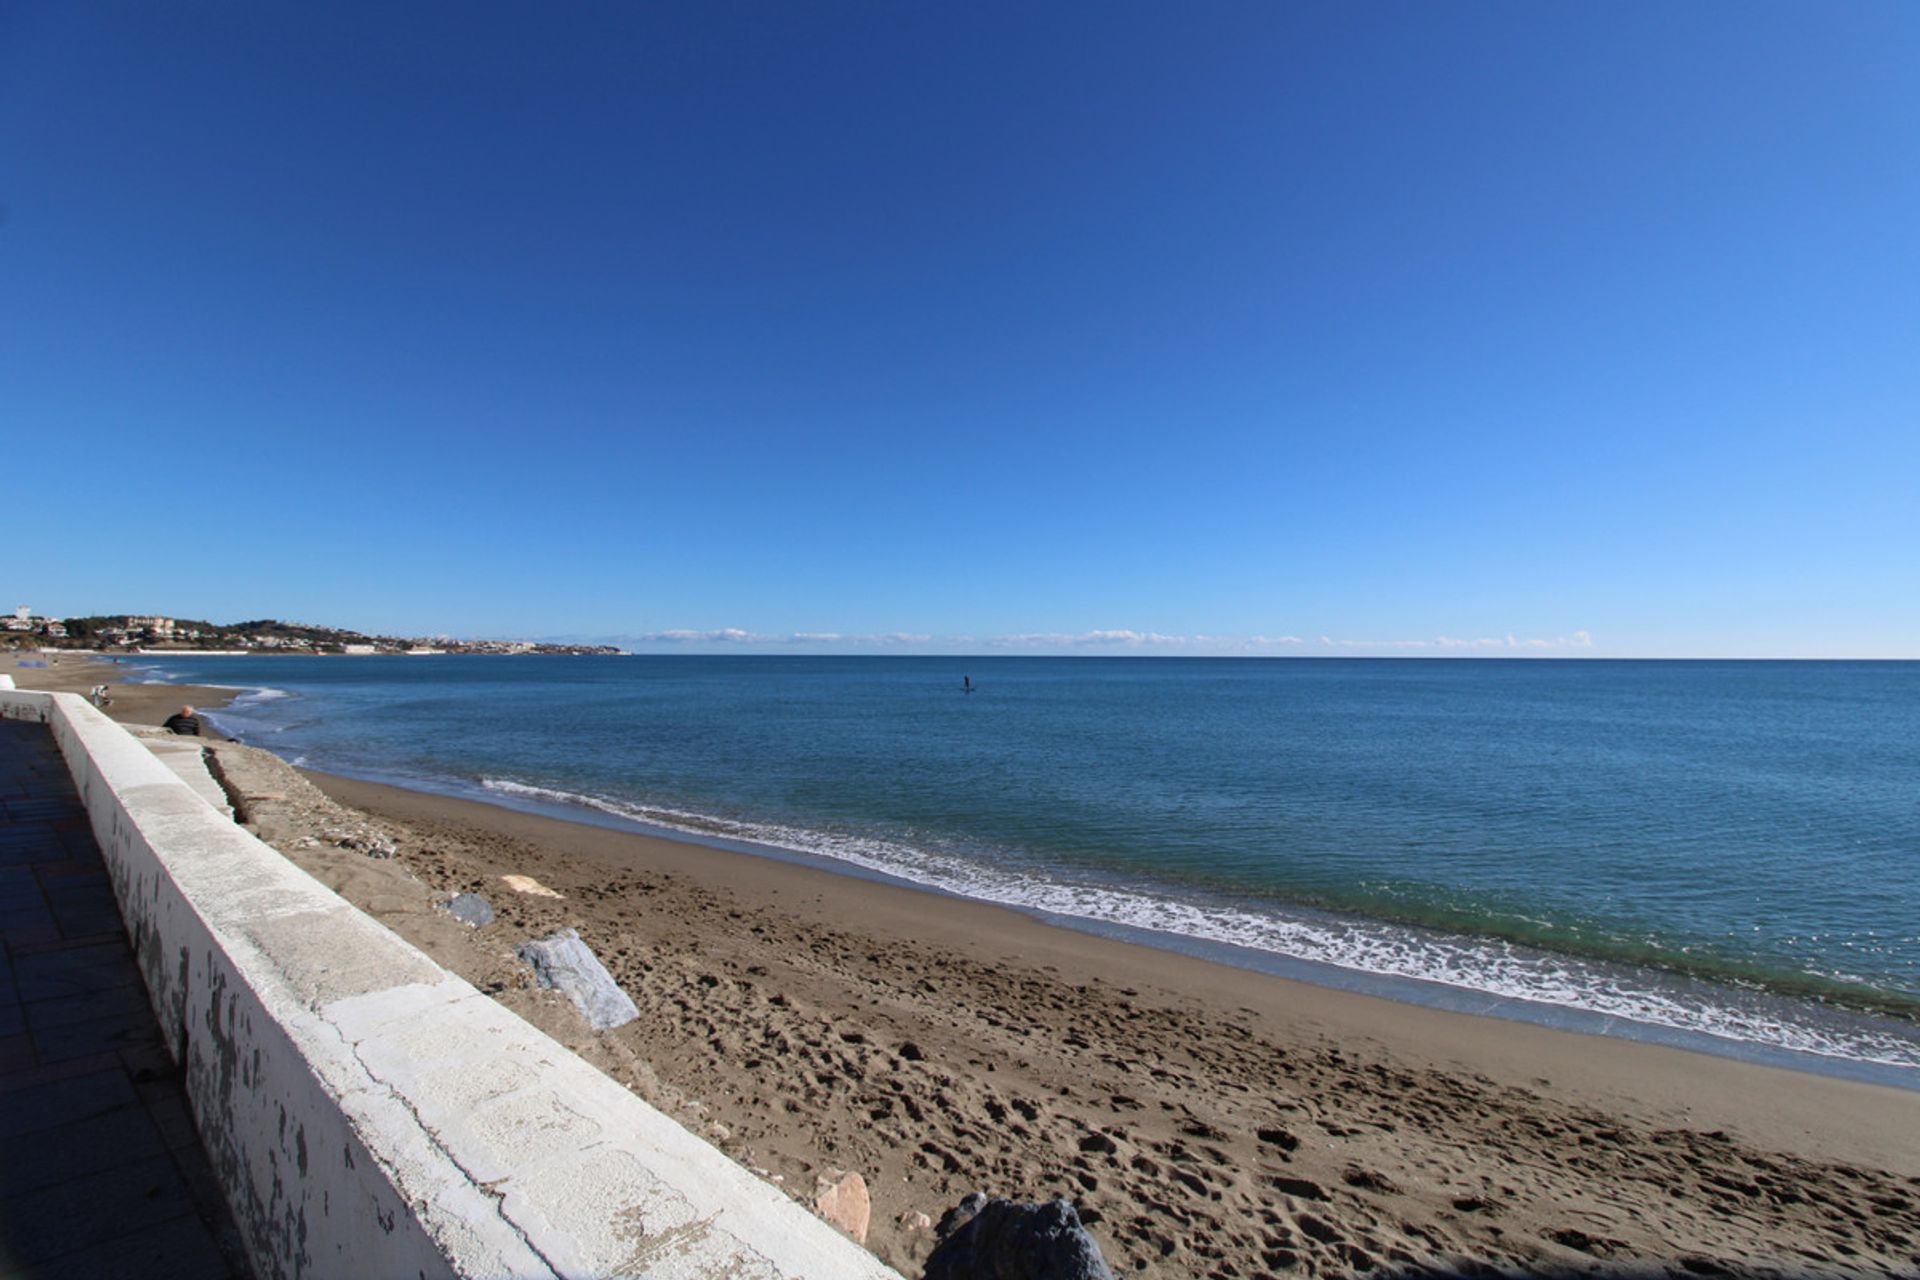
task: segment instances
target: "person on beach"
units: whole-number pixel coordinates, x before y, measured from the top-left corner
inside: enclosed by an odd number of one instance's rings
[[[163,723],[163,728],[177,735],[201,736],[201,722],[190,705],[181,707],[179,712],[167,718]]]

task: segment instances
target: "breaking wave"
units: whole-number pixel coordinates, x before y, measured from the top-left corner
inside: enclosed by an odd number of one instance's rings
[[[480,779],[486,791],[543,803],[587,808],[623,820],[698,836],[739,841],[849,865],[958,896],[1051,916],[1236,948],[1377,977],[1404,979],[1771,1049],[1920,1071],[1920,1037],[1871,1019],[1827,1011],[1776,996],[1631,966],[1560,955],[1500,940],[1284,908],[1219,902],[944,853],[881,838],[772,823],[747,822],[494,778]]]

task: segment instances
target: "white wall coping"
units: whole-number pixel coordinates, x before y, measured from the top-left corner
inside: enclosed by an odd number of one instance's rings
[[[0,691],[0,716],[49,723],[91,817],[161,1028],[184,1072],[194,1117],[261,1277],[741,1277],[747,1280],[899,1280],[896,1273],[806,1210],[365,915],[212,808],[125,731],[77,695]]]

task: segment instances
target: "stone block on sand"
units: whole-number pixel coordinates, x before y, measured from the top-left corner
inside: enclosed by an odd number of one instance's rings
[[[492,923],[496,917],[490,904],[484,896],[474,893],[463,893],[452,897],[443,907],[457,919],[471,926],[477,927]]]
[[[1073,1205],[1062,1198],[1043,1204],[992,1199],[976,1191],[944,1216],[938,1228],[939,1241],[926,1263],[923,1280],[1114,1280],[1095,1239],[1084,1228]]]
[[[597,1032],[621,1026],[639,1017],[637,1008],[573,929],[566,929],[544,938],[521,943],[516,953],[533,967],[540,987],[560,990],[569,996]]]

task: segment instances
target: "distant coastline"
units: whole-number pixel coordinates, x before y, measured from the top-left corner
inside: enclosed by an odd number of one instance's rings
[[[55,617],[34,614],[28,606],[21,606],[0,622],[0,646],[15,649],[38,647],[115,656],[235,656],[257,654],[323,656],[483,654],[506,655],[621,655],[617,646],[448,636],[408,637],[376,634],[322,625],[262,619],[223,624],[171,616],[126,614]]]

